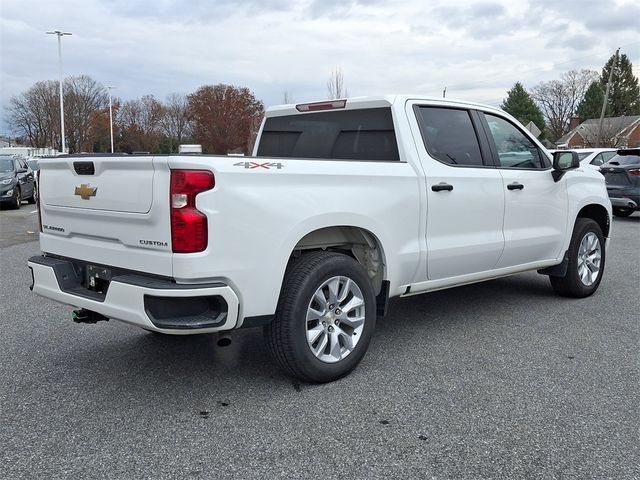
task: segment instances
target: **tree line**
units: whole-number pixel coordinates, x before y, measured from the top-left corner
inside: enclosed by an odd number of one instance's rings
[[[251,153],[264,112],[264,105],[248,88],[223,84],[202,86],[191,94],[172,93],[163,101],[149,94],[135,99],[124,101],[117,97],[112,99],[114,151],[121,152],[177,153],[180,144],[191,143],[201,144],[205,153]],[[111,151],[111,144],[108,88],[88,75],[67,77],[63,83],[63,98],[65,122],[65,139],[69,153],[90,152],[102,153]],[[17,133],[19,142],[35,147],[54,147],[61,151],[59,81],[38,81],[25,92],[11,97],[7,111],[12,130]],[[332,70],[327,86],[329,99],[348,97],[341,68],[337,67]],[[284,91],[284,103],[294,103],[292,92]]]
[[[248,88],[222,84],[202,86],[191,94],[172,93],[163,101],[149,95],[126,101],[112,97],[114,151],[121,152],[173,153],[178,151],[178,146],[183,143],[200,143],[205,153],[225,154],[229,152],[250,153],[264,112],[264,106]],[[87,75],[67,77],[63,83],[63,95],[65,126],[65,137],[69,153],[90,152],[111,152],[109,105],[109,95],[106,87]],[[22,143],[38,148],[53,146],[61,150],[59,81],[39,81],[24,92],[11,98],[8,107],[8,120]]]
[[[614,117],[640,115],[640,90],[638,79],[633,75],[632,64],[626,54],[622,54],[617,59],[615,54],[606,62],[600,73],[590,70],[572,70],[565,73],[558,79],[539,83],[528,91],[524,87],[521,82],[517,82],[507,94],[507,98],[502,103],[501,108],[512,115],[525,125],[532,121],[542,132],[545,138],[554,142],[570,131],[570,122],[572,117],[579,117],[582,121],[600,117],[605,98],[605,93],[610,76],[611,80],[605,112],[605,117]]]

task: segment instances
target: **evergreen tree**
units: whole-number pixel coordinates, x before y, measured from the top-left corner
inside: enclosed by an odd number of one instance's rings
[[[540,130],[544,131],[545,124],[543,114],[531,97],[526,91],[520,82],[516,82],[512,89],[508,91],[507,97],[503,102],[501,106],[502,109],[513,116],[524,125],[527,125],[531,120]]]
[[[583,120],[599,118],[601,113],[602,107],[604,100],[604,91],[599,81],[593,81],[587,90],[584,97],[577,108],[577,115]],[[607,115],[608,111],[604,113]]]
[[[633,74],[632,69],[632,64],[626,54],[621,54],[613,73],[609,96],[607,113],[611,116],[634,115],[640,115],[640,88],[638,80]],[[613,55],[604,66],[602,71],[601,82],[603,90],[605,90],[609,77],[612,66],[615,61],[615,55]]]

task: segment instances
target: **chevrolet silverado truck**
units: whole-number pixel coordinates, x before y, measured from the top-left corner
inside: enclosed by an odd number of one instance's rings
[[[84,323],[113,318],[158,333],[179,335],[223,332],[244,327],[264,326],[266,341],[276,361],[288,373],[305,381],[326,382],[345,376],[361,361],[372,337],[377,317],[386,314],[389,298],[409,296],[535,270],[549,277],[552,289],[564,296],[585,297],[594,293],[602,279],[611,228],[612,209],[602,174],[580,166],[576,152],[557,152],[552,159],[541,144],[513,118],[501,110],[477,104],[416,96],[383,96],[280,106],[268,109],[251,157],[200,155],[69,155],[41,161],[39,184],[40,245],[43,255],[29,258],[34,293],[76,307],[75,320]]]

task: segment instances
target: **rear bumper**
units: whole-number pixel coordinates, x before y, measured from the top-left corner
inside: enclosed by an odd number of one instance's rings
[[[142,275],[117,275],[112,278],[105,294],[100,295],[81,287],[81,277],[70,261],[44,256],[36,256],[29,259],[28,265],[32,272],[33,282],[31,289],[34,293],[59,302],[99,313],[106,317],[135,325],[150,330],[177,335],[208,333],[232,329],[236,327],[238,321],[239,301],[234,291],[227,285],[221,283],[199,284],[176,284],[170,281]]]

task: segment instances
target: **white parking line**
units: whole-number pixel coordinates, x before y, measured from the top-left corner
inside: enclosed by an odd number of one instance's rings
[[[36,210],[29,212],[31,214],[37,213],[38,210],[36,208]]]

